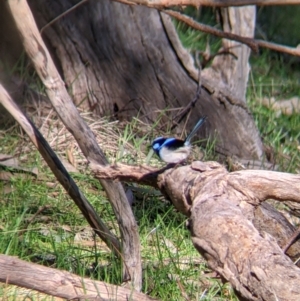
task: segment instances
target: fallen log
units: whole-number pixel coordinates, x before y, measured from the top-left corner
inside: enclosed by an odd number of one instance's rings
[[[17,285],[23,287],[32,289],[49,295],[71,300],[91,300],[95,301],[116,300],[120,301],[131,300],[145,301],[156,300],[144,294],[131,289],[98,281],[93,280],[76,275],[66,271],[63,271],[24,261],[12,256],[2,255],[1,253],[0,258],[0,282]]]
[[[188,227],[191,233],[194,246],[207,261],[210,267],[219,273],[223,279],[230,282],[241,300],[300,300],[300,270],[282,250],[278,244],[284,244],[276,232],[287,235],[291,234],[293,230],[288,224],[287,220],[275,222],[278,216],[267,205],[261,206],[263,202],[271,198],[281,201],[288,200],[300,203],[300,175],[269,171],[255,170],[244,170],[230,173],[223,166],[216,162],[202,162],[198,161],[186,166],[168,166],[162,170],[158,170],[151,167],[118,165],[103,167],[91,162],[90,166],[97,178],[114,179],[138,182],[157,187],[173,204],[179,211],[189,217]],[[274,225],[268,221],[268,227],[262,227],[267,216],[274,221]],[[273,214],[266,214],[268,210]]]

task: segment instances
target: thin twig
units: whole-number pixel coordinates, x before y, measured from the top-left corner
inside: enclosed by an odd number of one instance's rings
[[[174,10],[167,9],[165,10],[161,10],[165,13],[183,22],[193,28],[219,37],[231,40],[234,40],[242,43],[245,44],[255,52],[259,52],[258,51],[259,48],[257,43],[254,39],[247,37],[243,37],[232,33],[226,32],[219,30],[207,25],[198,22],[194,20],[194,19]]]
[[[221,48],[217,53],[213,54],[206,55],[205,51],[200,51],[201,56],[202,55],[203,59],[201,62],[201,66],[203,70],[207,65],[210,62],[216,57],[222,55],[230,55],[236,59],[238,59],[238,58],[234,53],[230,52],[231,49],[241,47],[241,45],[234,45],[229,47],[223,48]]]
[[[52,206],[48,205],[43,205],[45,206],[40,206],[34,215],[29,219],[27,221],[24,227],[21,231],[19,231],[18,235],[20,236],[25,232],[27,231],[28,227],[34,220],[37,216],[45,210],[50,208]]]
[[[202,85],[201,74],[201,65],[199,61],[198,54],[197,52],[195,56],[196,63],[198,67],[198,83],[196,92],[195,96],[185,108],[177,114],[174,118],[175,119],[179,118],[177,122],[171,127],[171,130],[174,130],[182,121],[195,105],[201,94]]]
[[[161,9],[166,7],[179,6],[186,6],[188,5],[198,7],[202,6],[215,7],[224,7],[237,6],[256,5],[260,6],[285,5],[296,5],[300,4],[300,0],[121,0],[123,1],[117,0],[113,0],[115,1],[133,5],[143,5],[158,9]]]
[[[289,54],[295,56],[300,56],[300,47],[297,46],[296,48],[291,47],[278,44],[261,40],[255,40],[258,46],[263,48],[267,48],[275,51]]]
[[[191,18],[179,12],[169,9],[163,9],[166,7],[177,5],[181,6],[186,5],[196,5],[194,6],[204,5],[217,7],[240,6],[253,4],[262,5],[275,5],[300,4],[300,1],[296,0],[292,0],[287,2],[282,0],[256,1],[242,1],[200,0],[160,0],[151,0],[113,0],[122,3],[134,5],[137,4],[157,9],[183,22],[193,28],[219,37],[239,42],[246,45],[255,52],[258,52],[259,47],[270,49],[279,52],[285,53],[296,56],[300,56],[300,48],[295,48],[274,43],[261,40],[257,40],[248,37],[244,37],[231,33],[218,30],[210,26],[197,22]]]
[[[88,1],[89,0],[83,0],[81,1],[64,12],[52,20],[40,29],[40,33],[42,36],[42,34],[45,29],[53,24],[64,16],[65,16],[69,13],[74,10],[81,5]]]
[[[161,10],[165,13],[183,22],[193,28],[219,37],[227,39],[236,41],[246,45],[255,52],[258,52],[259,47],[267,48],[276,51],[291,54],[289,55],[300,56],[300,47],[295,48],[282,45],[274,43],[261,40],[257,40],[252,38],[247,37],[243,37],[235,34],[218,30],[210,26],[197,22],[191,18],[179,12],[172,10]]]
[[[288,240],[282,249],[285,254],[290,247],[295,241],[298,237],[300,234],[300,226]]]

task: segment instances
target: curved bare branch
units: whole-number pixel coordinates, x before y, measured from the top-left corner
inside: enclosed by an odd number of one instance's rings
[[[93,133],[81,117],[66,89],[63,80],[58,72],[47,48],[41,37],[30,9],[26,0],[15,1],[10,0],[6,2],[8,8],[12,15],[22,39],[24,47],[46,89],[46,92],[55,110],[68,130],[72,133],[83,153],[87,159],[96,161],[103,165],[108,163],[104,154],[98,144]],[[141,290],[142,280],[142,273],[139,236],[136,222],[124,190],[121,183],[115,183],[109,180],[101,180],[101,184],[105,190],[111,203],[118,221],[122,238],[122,257],[124,266],[123,271],[123,277],[124,281],[132,280],[134,286],[137,290]]]
[[[35,290],[53,296],[59,297],[68,300],[99,300],[104,301],[113,300],[124,301],[128,300],[145,301],[150,301],[155,299],[131,289],[102,282],[93,280],[76,275],[69,272],[63,271],[24,261],[12,256],[0,255],[0,282],[7,284],[12,284]]]

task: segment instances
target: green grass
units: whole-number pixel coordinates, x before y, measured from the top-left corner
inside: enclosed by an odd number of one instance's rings
[[[300,94],[299,77],[299,72],[293,69],[290,65],[285,63],[283,56],[276,55],[267,50],[263,50],[260,57],[252,56],[251,61],[252,71],[248,85],[247,96],[248,104],[253,114],[256,123],[264,143],[271,151],[274,158],[274,163],[278,165],[279,170],[294,173],[300,171],[300,158],[299,154],[300,136],[300,114],[295,112],[290,115],[279,114],[275,111],[260,104],[259,100],[266,96],[268,98],[273,97],[277,100],[282,100],[289,99]]]

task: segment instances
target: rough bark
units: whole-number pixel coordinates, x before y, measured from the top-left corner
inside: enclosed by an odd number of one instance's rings
[[[283,218],[281,222],[274,223],[277,214],[271,214],[272,210],[267,215],[258,213],[257,210],[261,203],[270,198],[281,201],[288,200],[300,203],[300,176],[278,172],[245,170],[230,173],[221,165],[215,162],[193,162],[191,166],[173,167],[169,166],[162,170],[158,170],[148,167],[133,167],[121,165],[101,168],[92,163],[91,167],[98,178],[109,178],[135,181],[158,187],[178,210],[189,217],[189,227],[194,245],[207,261],[210,267],[216,271],[225,279],[230,282],[241,300],[280,300],[291,301],[300,299],[300,270],[283,252],[278,245],[283,243],[277,233],[293,227]],[[269,207],[264,205],[262,210],[267,211]],[[264,221],[268,221],[268,226],[264,225]]]
[[[93,110],[100,115],[113,114],[120,119],[129,119],[137,114],[143,119],[151,123],[156,121],[161,111],[172,109],[167,115],[170,120],[163,119],[164,123],[173,119],[176,114],[192,99],[197,87],[197,82],[190,74],[190,70],[185,69],[168,35],[169,29],[165,27],[167,17],[155,10],[139,6],[131,6],[106,0],[102,1],[90,1],[65,16],[49,26],[43,29],[43,34],[56,53],[56,58],[60,65],[66,82],[73,96],[75,103]],[[234,155],[240,158],[260,158],[263,152],[262,145],[251,115],[244,104],[226,84],[218,83],[207,84],[209,80],[202,79],[203,87],[200,98],[191,111],[187,124],[187,128],[191,128],[202,114],[209,116],[208,122],[199,133],[199,137],[217,137],[217,150],[226,155]],[[40,28],[72,6],[72,0],[56,1],[45,1],[29,0],[30,4]],[[177,128],[178,132],[182,132],[182,128]],[[168,27],[173,26],[170,21]]]
[[[64,298],[67,300],[82,300],[107,301],[112,300],[125,301],[129,300],[144,301],[149,301],[154,299],[141,293],[135,291],[131,289],[109,284],[103,282],[87,279],[68,272],[55,269],[23,261],[12,256],[0,255],[0,282],[8,284],[12,284],[39,291],[49,295]]]
[[[239,6],[256,5],[260,6],[279,5],[296,5],[300,4],[300,0],[224,0],[167,0],[126,0],[127,3],[132,4],[138,4],[147,6],[151,6],[156,8],[160,7],[181,6],[192,5],[196,7],[203,6],[220,7]]]
[[[263,203],[255,209],[253,223],[255,227],[260,233],[262,236],[265,233],[272,235],[276,240],[278,244],[282,249],[286,248],[287,244],[297,231],[293,225],[279,212],[271,205],[268,203]],[[300,253],[300,240],[296,240],[297,236],[291,243],[286,252],[285,252],[293,262],[296,262],[297,267],[300,267],[300,261],[299,263]],[[300,204],[293,202],[291,202],[296,205]]]
[[[230,90],[235,92],[237,98],[246,102],[245,93],[248,81],[248,77],[250,69],[249,62],[250,50],[247,46],[240,43],[224,39],[221,46],[225,49],[229,49],[232,55],[225,54],[216,56],[212,64],[212,68],[203,70],[204,75],[209,76],[210,80],[214,80],[215,82],[220,81],[227,85]],[[238,8],[230,7],[221,9],[221,14],[223,21],[223,30],[243,37],[248,37],[252,38],[254,35],[256,10],[255,6],[246,6],[248,7]]]
[[[11,0],[7,2],[7,6],[12,15],[22,39],[23,44],[27,54],[32,61],[39,76],[45,87],[46,92],[54,108],[66,127],[73,135],[87,160],[97,161],[99,164],[106,165],[107,161],[96,140],[94,135],[82,118],[73,103],[46,47],[40,35],[26,0],[17,1]],[[107,194],[119,224],[122,240],[123,277],[124,281],[131,281],[137,291],[141,289],[141,273],[140,242],[136,222],[126,196],[124,189],[120,183],[115,183],[109,180],[100,181]]]

